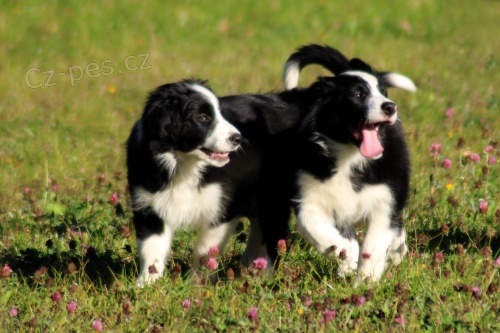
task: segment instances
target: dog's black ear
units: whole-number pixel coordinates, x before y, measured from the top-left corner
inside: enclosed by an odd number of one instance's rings
[[[336,89],[336,85],[333,77],[318,77],[315,83],[311,86],[310,90],[314,95],[314,99],[315,101],[313,106],[317,109],[319,108],[328,102],[334,94]]]
[[[184,100],[188,90],[184,85],[170,84],[165,85],[161,86],[151,92],[146,103],[144,113],[149,114],[149,113],[157,111],[159,107],[164,107],[177,108]]]
[[[411,79],[403,75],[397,73],[391,72],[383,72],[378,74],[380,81],[387,87],[393,87],[402,89],[411,92],[416,92],[417,88]]]
[[[372,67],[360,59],[358,58],[354,58],[350,60],[349,64],[351,69],[353,70],[357,70],[370,73],[373,73],[373,71]]]
[[[335,89],[336,85],[333,77],[329,77],[323,76],[322,77],[318,77],[316,81],[313,85],[313,86],[316,91],[320,91],[322,93],[330,93]]]
[[[188,99],[186,95],[188,89],[181,85],[165,85],[158,88],[151,93],[146,103],[142,118],[142,124],[144,128],[144,134],[149,137],[144,138],[149,141],[156,141],[160,142],[164,145],[174,142],[180,131],[181,123],[181,115],[186,103]]]

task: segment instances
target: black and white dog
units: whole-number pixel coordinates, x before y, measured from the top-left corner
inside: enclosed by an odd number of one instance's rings
[[[199,268],[201,257],[207,254],[211,246],[217,246],[222,251],[239,218],[246,215],[251,223],[250,237],[243,258],[243,265],[251,264],[255,258],[265,257],[272,262],[277,258],[276,243],[287,236],[291,200],[296,193],[300,231],[323,253],[334,253],[345,259],[341,267],[343,273],[357,266],[359,251],[352,224],[363,219],[370,220],[362,257],[368,259],[360,264],[360,276],[379,277],[385,265],[386,252],[389,248],[389,257],[398,262],[406,250],[404,231],[401,224],[401,211],[406,200],[409,166],[405,145],[396,114],[396,107],[385,95],[385,87],[397,87],[414,91],[412,80],[396,73],[375,73],[368,65],[357,59],[350,61],[339,52],[328,47],[311,45],[294,54],[287,63],[285,75],[288,89],[295,87],[301,67],[313,63],[320,64],[333,71],[338,76],[321,78],[307,88],[287,90],[279,93],[228,96],[219,99],[201,82],[189,81],[161,86],[150,95],[142,117],[135,125],[127,143],[127,166],[138,244],[140,270],[137,285],[151,283],[161,276],[169,253],[172,234],[178,227],[196,227],[201,232],[193,250],[193,269]]]
[[[175,230],[181,227],[197,227],[201,232],[194,252],[195,264],[199,264],[200,256],[207,253],[210,246],[214,245],[223,246],[231,232],[229,224],[218,225],[219,220],[223,217],[225,194],[220,182],[212,182],[206,183],[205,172],[208,166],[222,167],[229,162],[229,154],[239,148],[242,138],[238,130],[221,115],[219,102],[214,93],[201,82],[193,81],[185,81],[161,86],[151,93],[147,102],[141,119],[135,124],[127,143],[127,156],[128,178],[134,216],[134,223],[137,237],[140,269],[137,285],[143,285],[154,281],[163,273],[170,247],[172,236]]]
[[[159,87],[148,97],[142,117],[134,126],[127,142],[127,158],[128,178],[138,245],[139,263],[139,275],[136,282],[139,286],[152,283],[162,275],[170,251],[171,239],[174,231],[181,227],[199,229],[199,237],[193,249],[193,272],[197,271],[202,257],[207,255],[211,247],[217,246],[221,252],[241,217],[248,217],[252,222],[252,233],[242,262],[248,266],[258,257],[267,256],[271,261],[276,258],[276,242],[268,246],[265,240],[285,238],[290,211],[289,202],[292,193],[294,171],[286,165],[287,160],[279,160],[272,153],[277,150],[287,151],[289,139],[302,118],[302,110],[283,101],[276,95],[240,95],[218,99],[202,81],[184,81]],[[270,227],[263,238],[258,221],[267,222]],[[281,221],[272,227],[271,221]],[[282,153],[276,156],[286,156]]]
[[[397,87],[413,92],[417,89],[409,78],[393,73],[379,73],[359,59],[348,60],[329,47],[312,45],[302,48],[290,57],[285,66],[284,76],[286,89],[296,88],[300,70],[308,64],[320,64],[335,73],[335,77],[320,78],[309,90],[314,89],[315,95],[309,103],[311,110],[304,120],[296,138],[296,149],[297,189],[296,206],[298,231],[323,254],[336,256],[342,259],[339,269],[340,274],[357,271],[357,283],[366,278],[375,281],[380,278],[388,260],[398,265],[407,251],[406,236],[402,219],[402,211],[406,203],[409,187],[410,163],[401,125],[398,119],[396,104],[387,97],[386,88]],[[353,226],[364,220],[368,226],[361,253]],[[299,94],[302,90],[293,89]]]

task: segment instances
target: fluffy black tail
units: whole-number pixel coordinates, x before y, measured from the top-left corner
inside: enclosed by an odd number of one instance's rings
[[[313,64],[321,65],[336,75],[337,75],[350,69],[349,59],[337,50],[325,45],[325,46],[314,44],[303,46],[290,56],[285,65],[283,76],[285,83],[285,89],[291,89],[297,87],[300,72],[302,68],[308,65]]]
[[[414,93],[417,89],[412,80],[403,75],[392,72],[375,72],[372,67],[360,59],[354,58],[350,60],[337,50],[326,45],[324,46],[312,44],[300,48],[290,56],[285,65],[283,76],[286,89],[292,89],[296,87],[298,83],[300,72],[305,66],[312,64],[320,65],[332,72],[336,76],[350,70],[361,71],[372,74],[383,80],[388,87],[394,87],[403,89]]]

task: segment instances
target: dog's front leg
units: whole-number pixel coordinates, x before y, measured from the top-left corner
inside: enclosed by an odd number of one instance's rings
[[[356,282],[357,284],[366,279],[373,281],[378,281],[380,278],[386,266],[387,255],[392,243],[396,238],[398,231],[390,226],[390,219],[387,213],[381,213],[379,210],[372,213],[372,216],[369,222],[367,233],[362,248],[362,252],[360,256],[360,260]]]
[[[140,273],[135,283],[140,287],[152,283],[162,276],[164,271],[166,262],[170,249],[172,235],[173,231],[166,224],[161,233],[153,233],[143,238],[138,238],[137,242],[138,246],[139,262]]]
[[[359,244],[355,238],[346,238],[347,234],[340,231],[335,226],[335,221],[326,212],[316,205],[310,204],[302,204],[299,209],[298,218],[298,229],[302,236],[310,243],[317,248],[319,252],[327,256],[331,256],[335,255],[341,259],[339,265],[338,274],[342,276],[356,271],[358,263],[359,249]]]

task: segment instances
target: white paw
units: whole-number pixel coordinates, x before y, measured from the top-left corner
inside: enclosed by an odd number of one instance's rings
[[[141,275],[137,278],[136,283],[136,285],[140,288],[142,288],[153,283],[161,277],[159,274],[152,274],[146,273],[148,274]]]
[[[395,265],[399,265],[408,251],[408,248],[406,244],[406,234],[404,230],[403,230],[400,236],[395,238],[392,243],[387,254],[387,260],[392,262]]]
[[[356,286],[362,281],[367,280],[373,282],[375,282],[379,280],[385,268],[385,255],[384,257],[378,258],[373,257],[362,259],[358,268],[357,276],[356,281]]]
[[[155,260],[155,263],[147,266],[145,265],[140,267],[143,267],[136,281],[136,285],[141,288],[145,287],[144,286],[152,284],[162,276],[165,268],[165,263],[159,260]]]
[[[345,248],[344,248],[338,252],[340,253],[336,255],[340,258],[340,262],[338,268],[337,275],[341,277],[352,274],[356,272],[358,266],[359,250],[359,242],[355,239],[351,239]]]

